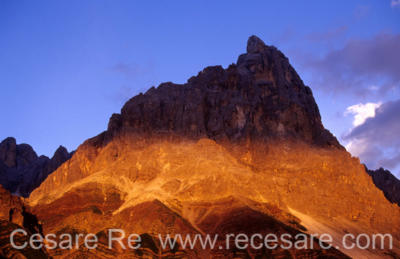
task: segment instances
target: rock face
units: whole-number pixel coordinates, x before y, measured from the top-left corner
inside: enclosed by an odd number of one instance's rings
[[[248,39],[247,53],[240,56],[236,65],[234,63],[225,70],[221,66],[207,67],[195,77],[190,78],[186,84],[178,85],[171,83],[165,83],[156,88],[152,88],[145,93],[134,97],[125,104],[120,115],[116,114],[109,121],[108,136],[124,130],[150,134],[173,134],[194,138],[210,138],[216,140],[226,140],[233,141],[250,139],[259,140],[282,138],[300,139],[308,143],[326,147],[331,146],[342,148],[335,138],[322,125],[318,108],[315,102],[310,88],[304,85],[302,81],[285,56],[274,47],[267,46],[258,38],[253,36]]]
[[[390,171],[382,168],[380,168],[376,170],[370,170],[366,168],[367,172],[372,178],[374,183],[378,188],[382,190],[385,196],[390,202],[398,204],[400,207],[400,180],[399,180],[393,175],[392,175]]]
[[[5,188],[11,192],[21,196],[26,197],[46,179],[48,175],[58,168],[63,163],[71,157],[71,155],[64,147],[60,146],[56,151],[51,159],[45,156],[38,157],[37,155],[31,146],[27,144],[16,144],[16,140],[10,137],[3,140],[0,144],[0,183]]]
[[[19,197],[12,195],[6,190],[0,186],[0,219],[9,221],[16,224],[21,225],[23,224],[22,210],[23,204],[22,200]],[[13,212],[10,211],[13,210]]]
[[[32,193],[28,201],[33,211],[43,221],[44,233],[53,233],[66,230],[76,233],[97,233],[102,237],[108,228],[122,228],[128,233],[138,233],[147,239],[141,251],[107,250],[104,244],[95,251],[76,250],[49,252],[56,257],[73,258],[152,257],[179,258],[183,257],[196,258],[225,257],[236,258],[347,258],[342,252],[356,258],[380,258],[389,252],[384,250],[343,250],[340,240],[347,233],[392,233],[395,247],[390,253],[395,256],[400,254],[400,208],[386,200],[383,194],[374,184],[357,158],[353,158],[322,125],[319,112],[309,87],[305,86],[284,55],[275,48],[266,45],[255,36],[248,39],[247,53],[239,56],[237,63],[226,68],[209,66],[183,85],[165,83],[133,98],[126,103],[119,114],[114,114],[110,119],[107,131],[83,143],[69,160],[63,164]],[[312,250],[224,250],[180,249],[162,250],[157,242],[157,234],[181,234],[270,233],[282,233],[331,234],[340,250],[321,250],[319,246]]]
[[[44,248],[38,249],[34,249],[29,246],[22,249],[14,249],[10,242],[10,236],[13,231],[17,229],[25,229],[20,226],[11,222],[4,220],[0,219],[0,258],[26,258],[45,259],[49,259],[51,258],[45,250]],[[29,242],[29,236],[27,237],[19,233],[14,236],[14,240],[16,245],[20,246],[26,242]]]
[[[17,229],[23,229],[29,233],[37,233],[40,229],[39,224],[35,216],[26,210],[25,205],[21,198],[10,194],[9,192],[0,186],[0,258],[50,258],[46,251],[43,249],[38,250],[28,247],[19,250],[12,247],[10,240],[11,232]],[[24,242],[29,241],[27,237],[21,234],[19,234],[14,238],[15,244],[20,245]]]

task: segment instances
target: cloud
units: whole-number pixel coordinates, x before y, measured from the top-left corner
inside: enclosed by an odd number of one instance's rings
[[[381,163],[386,166],[384,167],[391,168],[396,168],[398,164],[399,166],[400,156],[400,152],[397,152],[397,155],[395,155],[389,158],[385,158],[381,160]]]
[[[371,168],[377,168],[382,166],[392,170],[397,169],[400,165],[400,118],[399,114],[400,108],[400,99],[398,100],[384,103],[376,109],[374,117],[369,117],[361,124],[352,129],[351,132],[343,138],[350,143],[346,147],[352,154],[357,156]]]
[[[360,104],[353,105],[347,108],[345,112],[345,115],[352,114],[354,115],[353,126],[358,126],[364,123],[367,118],[371,118],[375,117],[375,110],[382,105],[380,104],[382,103],[374,103],[370,102],[365,104],[360,103]]]
[[[400,0],[391,0],[391,7],[395,7],[400,6]]]
[[[312,83],[328,91],[332,92],[341,93],[345,92],[363,96],[372,93],[386,94],[391,90],[400,89],[400,34],[382,33],[370,39],[357,40],[357,39],[350,40],[343,48],[331,51],[321,58],[309,57],[305,64],[306,68],[310,69],[314,76]]]
[[[121,62],[116,64],[112,67],[112,70],[120,73],[123,74],[128,77],[134,77],[140,75],[141,71],[142,73],[143,68],[138,65],[134,64],[129,64]]]
[[[152,62],[148,61],[149,62],[143,62],[139,64],[133,63],[120,62],[112,66],[111,69],[113,71],[121,74],[125,76],[130,79],[146,76],[148,76],[154,74],[154,66]]]
[[[312,42],[330,41],[344,35],[348,31],[348,27],[346,26],[341,26],[322,32],[314,32],[305,36],[306,39]]]

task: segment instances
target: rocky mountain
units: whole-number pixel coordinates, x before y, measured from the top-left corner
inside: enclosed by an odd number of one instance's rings
[[[58,168],[59,166],[70,158],[72,154],[68,152],[66,148],[60,146],[56,151],[51,159],[45,156],[38,157],[36,153],[30,145],[26,144],[17,144],[15,138],[10,137],[3,140],[0,144],[0,184],[12,193],[25,197],[26,197],[46,179],[48,175]]]
[[[132,98],[123,107],[120,114],[113,114],[106,131],[82,144],[68,161],[63,164],[42,183],[30,196],[28,201],[33,211],[42,221],[45,234],[66,231],[73,233],[96,233],[104,238],[109,228],[122,228],[128,233],[138,233],[146,240],[140,250],[107,249],[105,244],[93,250],[48,251],[51,255],[61,258],[140,258],[144,257],[193,258],[227,257],[232,258],[348,258],[345,254],[355,258],[381,258],[389,255],[400,256],[400,208],[390,203],[376,186],[357,158],[353,158],[323,126],[311,89],[304,84],[285,56],[274,47],[265,45],[259,38],[253,36],[248,39],[246,53],[239,56],[237,63],[225,69],[219,66],[208,67],[182,85],[164,83]],[[171,250],[162,249],[156,235],[176,234],[275,233],[331,234],[335,247],[326,251],[317,246],[313,249],[272,250],[232,249],[182,249],[182,244]],[[392,233],[395,245],[392,251],[374,249],[345,249],[340,241],[345,233]]]
[[[114,114],[110,120],[108,130],[105,134],[106,137],[117,135],[121,132],[126,131],[150,134],[172,134],[196,139],[207,138],[219,141],[262,140],[281,138],[299,139],[314,145],[342,148],[334,136],[323,127],[318,108],[314,100],[311,89],[304,84],[285,56],[275,48],[267,46],[258,38],[254,36],[249,38],[247,53],[240,56],[237,62],[225,69],[220,66],[206,68],[195,77],[190,78],[186,84],[180,85],[169,83],[163,83],[157,89],[153,87],[145,93],[134,97],[126,103],[119,114]]]
[[[382,168],[380,168],[376,170],[370,170],[366,168],[367,172],[372,178],[374,183],[378,188],[382,190],[385,196],[390,202],[398,204],[400,207],[400,180],[395,177],[389,170],[386,170]]]

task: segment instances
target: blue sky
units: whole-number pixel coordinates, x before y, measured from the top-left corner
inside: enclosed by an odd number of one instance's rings
[[[24,1],[2,0],[0,4],[0,112],[1,119],[0,139],[10,136],[16,137],[18,142],[30,143],[38,154],[51,155],[59,145],[64,145],[70,150],[74,149],[86,139],[96,135],[106,129],[110,115],[119,111],[125,101],[152,86],[167,81],[182,83],[207,66],[220,64],[225,67],[235,62],[240,54],[245,52],[247,38],[255,33],[267,44],[275,45],[286,54],[306,84],[312,88],[321,112],[324,125],[336,135],[342,143],[371,167],[385,166],[400,174],[400,163],[399,116],[394,115],[400,98],[400,64],[397,58],[400,52],[400,4],[399,0],[325,1],[261,1],[108,1],[103,0],[83,1]],[[375,136],[385,134],[385,142]],[[358,116],[358,123],[354,123],[354,117]],[[380,127],[373,127],[374,123],[379,123]],[[385,132],[374,132],[379,128]]]

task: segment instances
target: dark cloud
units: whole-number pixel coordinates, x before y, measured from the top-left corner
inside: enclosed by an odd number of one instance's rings
[[[360,157],[362,161],[372,168],[377,168],[382,166],[393,170],[400,165],[400,99],[382,104],[376,111],[375,117],[369,118],[362,124],[354,128],[344,139],[351,142],[351,149]]]
[[[391,89],[398,89],[400,85],[400,34],[382,33],[371,39],[361,40],[351,40],[341,49],[331,51],[321,58],[310,58],[305,62],[305,66],[313,72],[314,80],[313,84],[332,92],[351,92],[360,95],[365,95],[369,92],[385,94]]]

